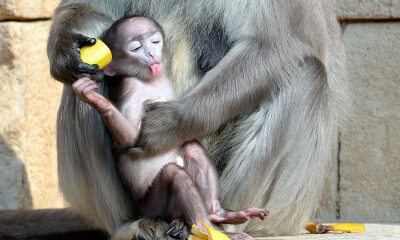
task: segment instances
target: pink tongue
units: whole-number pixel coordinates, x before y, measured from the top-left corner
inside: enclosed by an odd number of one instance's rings
[[[151,67],[149,67],[151,71],[153,76],[158,76],[160,74],[161,70],[161,65],[160,63],[156,63],[151,65],[149,66]]]

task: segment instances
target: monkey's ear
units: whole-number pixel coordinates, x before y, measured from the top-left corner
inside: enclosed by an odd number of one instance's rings
[[[106,65],[108,66],[105,66],[103,70],[106,75],[111,76],[115,76],[116,74],[116,72],[112,66],[111,62],[110,64]]]

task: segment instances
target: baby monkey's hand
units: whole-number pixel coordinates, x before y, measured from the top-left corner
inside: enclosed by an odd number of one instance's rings
[[[84,77],[79,79],[72,84],[72,88],[78,98],[83,101],[90,104],[91,105],[102,115],[108,113],[111,108],[111,103],[103,96],[94,90],[99,88],[98,87],[98,86],[95,81],[94,81],[87,77]]]

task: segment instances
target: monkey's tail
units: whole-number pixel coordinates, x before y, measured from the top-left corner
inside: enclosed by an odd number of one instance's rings
[[[89,230],[85,231],[66,232],[58,233],[36,234],[1,234],[0,232],[0,240],[73,240],[107,240],[109,237],[103,232],[99,230]]]
[[[104,239],[108,239],[108,235],[103,231],[92,224],[78,214],[67,208],[68,209],[54,209],[32,210],[10,210],[0,211],[0,240],[42,240],[46,239],[49,240],[86,239],[96,239],[100,240]]]

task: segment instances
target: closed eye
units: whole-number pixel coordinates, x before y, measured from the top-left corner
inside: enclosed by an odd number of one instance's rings
[[[158,40],[156,41],[151,42],[155,44],[157,44],[161,42]]]

